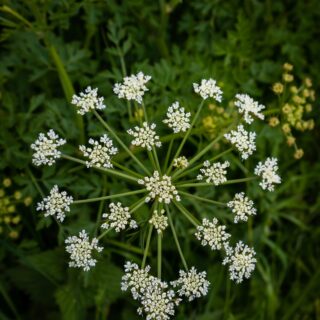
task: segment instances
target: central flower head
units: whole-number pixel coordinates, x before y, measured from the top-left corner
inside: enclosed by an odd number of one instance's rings
[[[173,200],[180,201],[180,197],[176,188],[171,181],[171,177],[166,175],[160,176],[159,171],[154,171],[153,176],[149,177],[145,177],[144,179],[139,179],[138,182],[139,184],[144,185],[149,192],[149,195],[146,197],[145,202],[149,202],[152,199],[157,199],[160,203],[165,202],[163,203],[169,204]]]

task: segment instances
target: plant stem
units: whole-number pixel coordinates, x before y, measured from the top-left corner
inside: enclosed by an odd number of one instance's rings
[[[141,249],[131,245],[121,242],[117,241],[113,239],[106,239],[105,242],[113,245],[117,247],[122,248],[135,253],[143,255],[144,252]]]
[[[225,207],[228,205],[225,203],[212,200],[202,197],[196,195],[181,191],[179,191],[179,194],[185,195],[185,196],[193,198],[199,200],[203,202],[207,202],[212,204],[221,206]]]
[[[137,182],[137,178],[121,172],[117,171],[113,169],[109,169],[100,167],[92,166],[92,168],[108,173],[123,178],[133,181]],[[63,154],[61,157],[65,159],[69,160],[86,165],[86,162],[80,159],[70,156]]]
[[[156,167],[159,173],[161,173],[161,170],[157,154],[155,147],[153,145],[152,150],[153,156],[155,161]]]
[[[146,192],[146,189],[140,189],[142,190],[138,190],[122,193],[105,196],[94,198],[79,200],[77,200],[73,201],[73,204],[78,204],[95,202],[104,200],[111,199],[128,196],[134,195]]]
[[[105,201],[101,201],[99,205],[97,218],[96,221],[96,225],[94,234],[95,238],[97,236],[98,230],[100,226],[103,210],[104,205]],[[103,186],[102,197],[104,197],[106,193],[106,176],[103,176]]]
[[[174,135],[171,140],[170,141],[170,142],[167,152],[164,165],[163,168],[163,172],[165,172],[167,170],[168,164],[172,150],[173,144],[175,139]]]
[[[175,205],[184,216],[196,227],[200,224],[200,223],[197,218],[196,218],[182,205],[178,202],[177,201],[173,201]]]
[[[143,258],[141,266],[142,269],[145,268],[146,260],[149,249],[152,233],[153,229],[153,225],[151,224],[150,223],[149,230],[147,238],[146,246],[145,246]]]
[[[95,110],[93,112],[98,119],[101,123],[112,135],[116,140],[122,147],[132,158],[140,167],[143,171],[149,175],[150,175],[150,173],[149,171],[130,150],[123,142],[116,133],[102,118]]]
[[[173,224],[170,211],[168,205],[166,205],[166,209],[169,221],[170,226],[172,231],[173,236],[176,246],[185,269],[188,271],[188,267],[182,251],[181,248],[176,232]]]
[[[204,101],[206,100],[202,100],[198,108],[198,110],[190,126],[190,127],[184,136],[175,154],[169,167],[167,171],[167,176],[171,172],[173,164],[173,159],[179,157],[181,151],[184,145],[190,134],[193,127],[197,120],[204,105]]]
[[[143,178],[143,175],[140,175],[140,174],[133,171],[120,164],[116,162],[112,161],[112,164],[116,167],[117,167],[122,170],[133,176],[134,176],[140,179],[141,178]]]
[[[36,180],[36,179],[33,174],[29,168],[26,169],[28,170],[26,170],[32,181],[34,185],[42,197],[43,199],[45,196],[45,195],[41,188]]]
[[[161,271],[162,265],[162,233],[158,233],[158,246],[157,251],[158,255],[157,260],[157,266],[158,278],[161,279],[161,273],[162,269]]]
[[[110,228],[106,230],[101,234],[99,235],[97,239],[100,240],[101,239],[113,229],[114,228]]]
[[[142,102],[142,106],[145,119],[146,122],[148,122],[148,117],[145,106],[143,100]]]

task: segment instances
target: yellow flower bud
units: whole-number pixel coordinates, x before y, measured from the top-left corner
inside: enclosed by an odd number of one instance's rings
[[[292,100],[297,104],[303,104],[305,103],[305,99],[297,95],[293,96]]]
[[[273,92],[277,94],[281,94],[283,91],[284,87],[282,83],[278,82],[274,84],[272,88]]]
[[[19,237],[19,233],[17,231],[13,230],[11,230],[9,234],[9,237],[13,239],[17,239]]]
[[[6,194],[5,193],[4,189],[0,189],[0,197],[2,197]]]
[[[302,131],[303,131],[303,126],[301,121],[299,121],[295,124],[297,125],[295,126],[297,130]]]
[[[310,90],[310,99],[313,101],[315,101],[315,91],[314,90]]]
[[[15,212],[16,209],[14,205],[10,205],[8,208],[8,212],[11,213]]]
[[[24,200],[24,205],[27,206],[31,205],[32,201],[32,198],[30,197],[26,197]]]
[[[294,80],[294,76],[290,74],[285,73],[284,75],[283,73],[283,80],[286,82],[292,82]]]
[[[21,216],[17,215],[19,216],[14,216],[16,217],[12,218],[12,223],[14,224],[18,224],[21,220]]]
[[[312,105],[311,104],[307,104],[306,106],[305,104],[305,108],[306,112],[311,112],[312,110]]]
[[[311,79],[307,77],[307,79],[306,77],[304,81],[306,86],[310,88],[311,86],[312,88],[312,80]]]
[[[313,130],[315,125],[315,123],[313,119],[311,119],[307,122],[308,124],[308,128],[309,130]]]
[[[297,149],[294,154],[294,158],[297,159],[301,159],[303,157],[304,153],[303,149]]]
[[[276,117],[273,117],[269,118],[269,125],[272,127],[276,127],[280,122],[278,118]]]
[[[288,138],[287,136],[287,144],[290,146],[294,145],[296,140],[293,136],[289,136]]]
[[[12,184],[12,182],[10,178],[5,178],[3,181],[4,188],[5,187],[10,187]]]
[[[310,91],[308,89],[304,89],[302,92],[303,96],[306,98],[310,96]]]
[[[224,108],[220,107],[217,108],[217,113],[219,114],[223,114],[224,112]]]
[[[287,103],[283,106],[282,111],[283,113],[287,114],[291,112],[292,112],[292,107],[288,104]]]
[[[209,111],[210,110],[214,110],[216,107],[216,105],[212,103],[211,102],[208,106]]]
[[[290,89],[291,93],[295,94],[298,93],[298,88],[295,86],[291,86]]]
[[[284,63],[283,65],[283,69],[288,72],[288,71],[292,71],[293,69],[293,65],[288,63]]]
[[[14,194],[14,198],[17,200],[21,199],[21,195],[22,196],[20,191],[16,191]]]
[[[5,216],[3,220],[5,222],[3,223],[10,224],[11,220],[10,216]]]
[[[287,123],[285,123],[282,127],[283,132],[286,133],[290,133],[291,131],[290,125]]]

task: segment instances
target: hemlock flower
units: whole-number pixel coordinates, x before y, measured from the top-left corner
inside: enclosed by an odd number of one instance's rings
[[[240,221],[246,221],[248,220],[248,216],[256,215],[257,210],[256,209],[252,200],[245,196],[244,192],[243,192],[235,194],[233,201],[228,201],[227,206],[232,209],[232,212],[235,213],[234,219],[234,223],[238,223]]]
[[[226,174],[227,174],[226,167],[227,169],[230,165],[230,164],[227,160],[223,163],[218,162],[211,165],[209,161],[205,161],[203,164],[203,168],[201,170],[200,168],[200,173],[197,177],[197,180],[201,180],[206,179],[204,180],[208,183],[212,183],[215,185],[219,185],[227,181]]]
[[[243,114],[244,119],[246,123],[251,124],[254,120],[252,116],[253,115],[262,120],[264,119],[264,115],[260,112],[265,108],[265,106],[260,104],[252,99],[249,95],[245,94],[238,94],[234,97],[236,97],[235,106],[239,107],[238,108],[239,113]]]
[[[130,129],[126,131],[128,134],[134,137],[134,138],[131,143],[133,145],[148,149],[150,151],[153,149],[151,148],[155,146],[157,147],[161,147],[161,143],[159,139],[159,136],[157,136],[155,131],[156,125],[153,123],[149,126],[147,122],[143,122],[143,126],[142,127],[138,127],[138,126],[134,127],[134,130]]]
[[[223,265],[228,264],[229,266],[230,279],[235,281],[237,283],[241,283],[245,277],[247,280],[251,275],[255,268],[255,265],[257,261],[255,257],[255,253],[254,249],[244,245],[242,241],[238,241],[235,248],[230,247],[227,243],[225,248],[227,255],[223,261]]]
[[[179,278],[176,280],[171,282],[172,285],[179,288],[177,292],[180,297],[186,296],[190,302],[196,298],[199,298],[208,294],[208,287],[210,286],[210,282],[206,278],[206,271],[201,272],[197,272],[196,268],[194,266],[188,271],[179,270]]]
[[[242,124],[237,127],[237,131],[233,130],[229,133],[224,135],[225,138],[230,142],[237,148],[241,155],[242,159],[246,159],[251,155],[252,155],[256,148],[255,144],[256,134],[255,132],[247,132],[244,128]]]
[[[67,243],[66,250],[70,255],[69,267],[81,268],[85,271],[89,271],[96,264],[97,260],[92,257],[93,251],[101,252],[104,248],[98,246],[98,238],[93,238],[90,243],[89,237],[85,230],[82,230],[79,234],[79,236],[69,236],[65,241],[66,245]]]
[[[214,98],[216,101],[221,102],[222,100],[222,92],[219,86],[217,86],[216,81],[216,80],[211,79],[205,80],[207,79],[202,79],[200,84],[194,83],[193,84],[194,91],[200,95],[203,99],[212,98]]]
[[[115,84],[113,89],[114,93],[119,97],[117,98],[124,98],[127,100],[134,100],[138,102],[140,105],[142,102],[142,98],[144,94],[148,89],[145,85],[151,78],[152,77],[148,75],[144,75],[141,71],[136,75],[132,75],[129,77],[125,77],[123,83],[117,83]]]
[[[135,220],[131,219],[131,215],[129,209],[129,207],[123,207],[121,203],[117,202],[118,203],[110,203],[109,207],[110,213],[103,213],[102,218],[107,220],[100,227],[106,229],[110,228],[114,228],[115,231],[118,232],[125,229],[129,223],[129,228],[137,228],[138,226]]]
[[[169,204],[172,200],[181,201],[180,197],[174,185],[172,185],[171,178],[170,176],[164,175],[161,178],[158,171],[154,171],[153,176],[149,177],[145,177],[144,179],[139,179],[138,182],[139,184],[144,185],[149,193],[145,200],[146,203],[153,199],[157,199],[160,203],[165,202],[163,203]]]
[[[90,161],[86,161],[87,168],[94,166],[99,167],[112,168],[113,166],[111,162],[111,156],[117,154],[118,150],[117,148],[113,146],[113,141],[107,136],[109,135],[104,134],[99,141],[95,140],[91,138],[89,139],[89,143],[92,147],[88,147],[81,145],[78,147],[85,157],[88,157]]]
[[[50,216],[54,216],[61,222],[63,222],[65,218],[65,212],[69,212],[70,210],[70,206],[73,202],[73,198],[72,196],[68,196],[66,191],[59,192],[58,186],[54,184],[54,187],[50,190],[50,194],[37,204],[37,210],[40,211],[45,211],[44,216],[46,217]]]
[[[278,168],[277,161],[279,161],[275,158],[271,158],[269,157],[265,160],[264,164],[263,162],[259,162],[254,171],[254,173],[262,178],[262,180],[259,184],[262,188],[264,190],[274,191],[274,184],[279,184],[281,183],[281,179],[279,175],[277,173]]]
[[[174,133],[185,132],[190,128],[190,119],[191,113],[189,112],[186,113],[184,108],[179,106],[179,102],[174,102],[168,109],[167,113],[167,117],[163,122],[168,125],[168,127],[172,128]]]
[[[220,250],[222,247],[224,242],[226,242],[231,235],[229,234],[225,231],[226,227],[224,225],[220,225],[219,226],[217,218],[213,218],[211,223],[208,219],[204,218],[202,221],[202,225],[201,225],[197,227],[197,231],[195,234],[196,238],[201,241],[201,245],[204,246],[209,245],[211,248],[211,250]]]
[[[86,91],[82,92],[78,95],[73,95],[71,103],[77,107],[78,108],[77,113],[81,115],[85,115],[84,114],[93,110],[101,110],[105,108],[106,107],[103,102],[104,102],[104,98],[98,96],[98,90],[97,88],[93,89],[89,86],[84,90]]]
[[[55,163],[55,161],[61,157],[61,152],[57,148],[65,144],[66,140],[59,137],[54,131],[55,130],[50,129],[46,134],[40,133],[37,140],[31,145],[31,149],[36,150],[33,154],[32,159],[33,164],[37,166],[44,165],[48,165],[50,166]]]
[[[168,226],[168,218],[164,215],[165,211],[165,210],[162,209],[159,213],[156,209],[153,213],[152,217],[149,221],[149,223],[153,225],[157,231],[158,233],[162,233]]]
[[[180,156],[182,157],[175,158],[173,161],[173,167],[177,167],[178,168],[183,169],[188,167],[189,163],[186,157],[184,156]]]

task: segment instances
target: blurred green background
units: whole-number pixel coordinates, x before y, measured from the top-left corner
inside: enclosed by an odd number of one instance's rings
[[[246,92],[267,106],[267,116],[277,115],[281,122],[279,126],[255,125],[259,136],[255,163],[269,155],[278,157],[283,184],[273,193],[263,193],[257,188],[247,188],[258,206],[258,216],[247,225],[234,227],[237,237],[246,239],[256,247],[259,263],[251,279],[238,286],[229,281],[226,268],[221,265],[217,255],[201,248],[189,231],[180,224],[179,235],[184,238],[183,247],[187,260],[208,271],[208,277],[212,284],[209,295],[192,303],[185,303],[178,308],[176,319],[212,320],[217,319],[320,319],[319,217],[320,201],[319,127],[320,63],[320,2],[316,0],[258,1],[217,0],[190,1],[42,0],[0,1],[1,36],[0,71],[0,221],[0,319],[137,319],[136,304],[129,295],[121,292],[119,286],[124,259],[136,259],[137,254],[120,246],[130,240],[124,235],[110,240],[96,268],[87,276],[67,268],[67,257],[64,251],[62,231],[34,210],[40,198],[36,185],[46,194],[55,183],[82,197],[97,196],[109,189],[122,191],[123,183],[81,169],[63,161],[48,169],[32,167],[30,145],[40,133],[52,128],[73,145],[104,132],[91,116],[78,117],[69,102],[73,93],[90,85],[97,88],[105,98],[107,109],[105,116],[120,134],[134,122],[138,115],[129,121],[126,104],[112,94],[112,85],[124,76],[141,70],[152,76],[145,102],[153,111],[153,118],[158,120],[172,101],[177,100],[193,109],[198,101],[192,92],[192,83],[210,77],[217,79],[224,92],[224,108],[230,108],[229,102],[237,92]],[[281,80],[285,61],[293,65],[294,83],[298,86],[308,77],[312,80],[316,98],[304,119],[315,121],[314,129],[302,131],[291,126],[299,148],[303,149],[304,157],[295,160],[293,148],[287,145],[286,136],[281,128],[286,115],[273,114],[272,110],[283,106],[271,88]],[[206,142],[225,124],[221,112],[211,105],[206,110],[201,123],[201,136]],[[65,228],[70,234],[82,227],[91,228],[98,208],[93,205],[72,211],[73,221]],[[179,257],[168,243],[164,264],[168,277],[173,277],[179,266]],[[235,190],[229,189],[218,195],[224,200]],[[237,170],[245,172],[246,168],[239,162]]]

